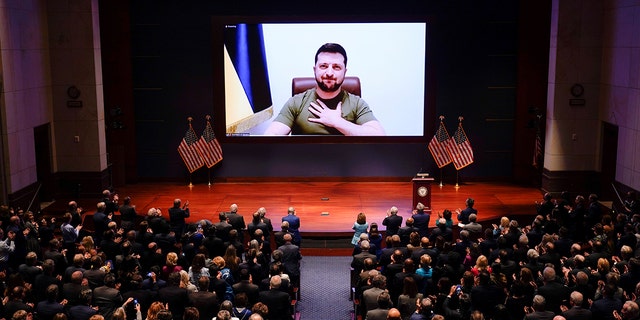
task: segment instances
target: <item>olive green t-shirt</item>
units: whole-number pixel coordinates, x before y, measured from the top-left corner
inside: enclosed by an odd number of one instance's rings
[[[308,119],[316,116],[309,111],[310,103],[319,99],[316,93],[316,89],[313,88],[293,96],[287,101],[274,121],[280,122],[291,128],[291,134],[296,135],[343,135],[337,129],[325,126],[325,125],[308,121]],[[342,100],[342,117],[351,122],[360,125],[370,121],[377,120],[368,105],[363,99],[344,90],[342,90],[335,100],[331,99],[328,101],[321,100],[332,109],[336,109],[338,101]]]

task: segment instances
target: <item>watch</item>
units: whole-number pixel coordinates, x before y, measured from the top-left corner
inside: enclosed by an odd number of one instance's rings
[[[428,189],[426,187],[422,186],[418,188],[417,191],[418,196],[423,197],[425,197],[428,193]]]

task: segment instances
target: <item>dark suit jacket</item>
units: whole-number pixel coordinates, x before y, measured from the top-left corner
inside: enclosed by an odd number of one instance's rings
[[[105,286],[101,286],[93,289],[93,296],[92,305],[100,307],[99,308],[98,312],[106,318],[104,319],[110,319],[112,315],[116,308],[120,307],[124,303],[123,298],[119,290],[109,287]]]
[[[258,300],[260,290],[259,286],[252,283],[247,280],[242,280],[232,286],[234,293],[245,293],[248,299],[248,303],[247,308],[251,308]]]
[[[562,313],[562,316],[567,320],[591,320],[592,318],[592,313],[590,310],[583,308],[580,306],[573,306],[573,307],[566,311]]]
[[[419,230],[420,236],[423,237],[428,236],[429,225],[430,219],[430,214],[429,214],[425,212],[420,212],[413,215],[411,216],[414,220],[414,227],[418,228]]]
[[[189,301],[188,290],[186,289],[175,286],[168,286],[163,288],[158,291],[158,299],[164,303],[169,303],[169,308],[172,314],[174,319],[182,319],[184,311],[184,307],[188,305]]]
[[[412,227],[405,226],[404,227],[400,227],[397,232],[398,236],[400,236],[401,241],[402,245],[406,245],[409,244],[410,238],[410,234],[413,232],[419,232],[419,229],[415,227],[411,226]]]
[[[557,282],[551,282],[538,288],[538,294],[543,296],[546,300],[546,304],[545,309],[553,312],[559,314],[561,313],[560,306],[564,300],[568,300],[570,293],[568,288],[561,284]]]
[[[64,283],[61,292],[62,298],[67,300],[68,302],[66,306],[67,307],[75,306],[79,304],[79,296],[80,292],[84,289],[89,289],[89,287],[78,284],[70,283]]]
[[[365,320],[386,320],[389,312],[389,309],[383,309],[377,308],[367,312]]]
[[[240,215],[236,213],[227,212],[226,215],[228,222],[228,223],[232,225],[233,229],[237,230],[239,235],[242,235],[242,231],[246,228],[246,224],[243,216]]]
[[[444,228],[440,227],[434,229],[429,237],[430,242],[435,243],[435,241],[438,236],[442,236],[445,240],[450,242],[453,241],[453,235],[452,230],[451,228],[443,227]]]
[[[190,305],[197,308],[199,312],[199,320],[209,320],[216,316],[219,309],[219,304],[216,293],[205,291],[197,291],[199,292],[189,293],[189,299]]]
[[[173,207],[169,209],[170,225],[172,229],[176,234],[178,236],[184,232],[186,224],[185,223],[185,218],[189,217],[190,213],[189,208],[183,209],[179,207]]]
[[[553,312],[549,311],[538,311],[525,315],[525,320],[551,320],[553,319],[555,315]]]
[[[592,304],[590,309],[592,313],[593,319],[614,320],[612,313],[616,309],[619,313],[622,308],[623,302],[617,299],[613,298],[605,298],[607,297],[601,299],[595,300]]]
[[[87,320],[92,316],[99,313],[95,310],[94,309],[87,305],[78,305],[70,308],[68,313],[69,319],[70,320]]]
[[[364,260],[367,258],[371,258],[376,265],[377,261],[377,260],[375,255],[370,253],[371,252],[361,252],[355,255],[354,255],[351,263],[351,267],[353,268],[356,273],[360,273],[360,272],[364,267]]]
[[[271,289],[267,291],[263,291],[259,293],[259,301],[267,305],[269,312],[269,320],[291,320],[290,296],[286,293],[275,289]]]
[[[39,302],[38,303],[35,309],[39,320],[49,320],[53,318],[57,313],[65,313],[64,306],[56,301],[49,302],[51,301],[44,300]]]
[[[290,243],[284,243],[286,244],[278,248],[279,250],[283,252],[282,262],[287,274],[296,277],[300,277],[300,261],[302,258],[299,247]]]
[[[233,228],[233,226],[225,221],[221,221],[219,222],[214,224],[214,225],[216,229],[216,236],[224,241],[229,241],[229,233]]]
[[[136,224],[137,214],[134,207],[130,205],[122,205],[119,209],[120,214],[121,218],[121,226],[126,230],[136,229]]]
[[[386,233],[385,231],[386,236],[391,236],[397,234],[399,229],[402,225],[403,217],[398,215],[390,215],[386,217],[382,220],[382,225],[386,226]]]

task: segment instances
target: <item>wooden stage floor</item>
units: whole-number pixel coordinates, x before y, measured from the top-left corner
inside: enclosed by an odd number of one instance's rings
[[[390,207],[397,206],[400,210],[399,214],[406,219],[412,212],[412,182],[260,182],[256,183],[244,182],[201,184],[190,186],[167,182],[157,183],[142,183],[120,187],[114,190],[122,199],[129,195],[139,214],[145,214],[150,207],[159,207],[165,215],[176,197],[190,202],[191,216],[188,221],[194,222],[201,219],[207,219],[217,222],[219,212],[228,210],[231,203],[238,203],[239,213],[244,216],[246,222],[250,222],[252,214],[260,207],[267,208],[267,215],[273,222],[274,228],[279,230],[280,218],[285,215],[289,206],[295,207],[297,214],[301,219],[301,232],[311,235],[318,233],[350,233],[357,214],[363,211],[367,216],[368,223],[377,222],[384,231],[381,223]],[[479,222],[496,220],[505,215],[511,218],[518,216],[530,216],[535,214],[534,201],[542,199],[540,189],[504,183],[488,182],[473,182],[464,184],[457,188],[453,185],[432,185],[432,214],[431,224],[434,226],[436,214],[446,209],[464,208],[465,198],[470,197],[475,198],[475,207],[478,211]],[[95,210],[95,203],[85,199],[78,199],[79,204],[90,213]]]

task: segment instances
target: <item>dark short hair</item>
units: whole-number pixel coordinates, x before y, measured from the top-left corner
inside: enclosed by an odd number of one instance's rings
[[[317,63],[319,54],[324,52],[331,53],[340,53],[344,58],[344,63],[346,68],[347,62],[347,56],[346,51],[340,44],[334,43],[325,43],[316,52],[314,64]]]

